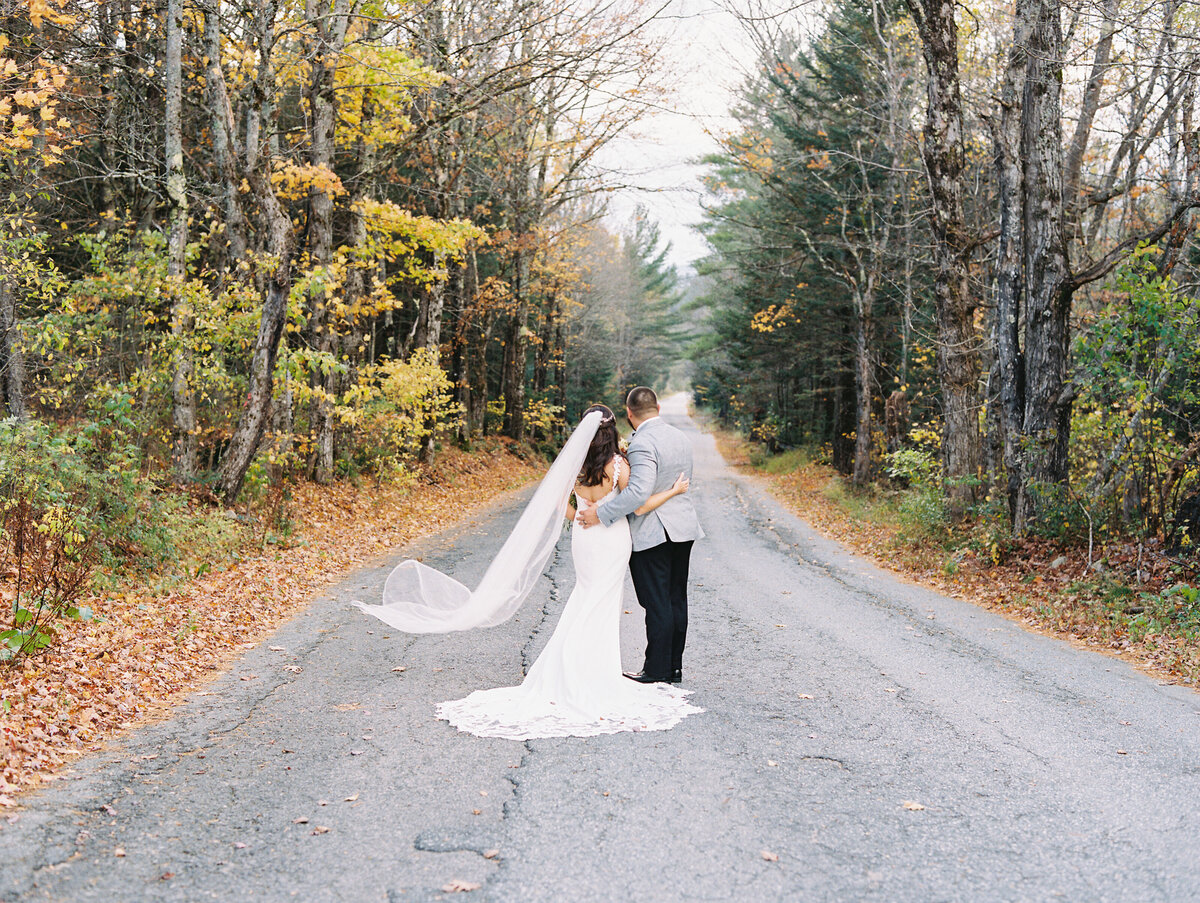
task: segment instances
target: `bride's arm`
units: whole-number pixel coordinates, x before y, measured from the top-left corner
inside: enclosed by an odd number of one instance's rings
[[[689,488],[690,482],[683,472],[678,478],[670,489],[652,495],[639,507],[633,512],[637,515],[645,515],[655,510],[671,498],[687,492]]]

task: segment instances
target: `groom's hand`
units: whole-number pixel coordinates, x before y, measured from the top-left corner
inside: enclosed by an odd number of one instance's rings
[[[577,523],[585,529],[598,525],[600,521],[597,513],[596,506],[584,500],[581,500],[581,506],[576,518]]]

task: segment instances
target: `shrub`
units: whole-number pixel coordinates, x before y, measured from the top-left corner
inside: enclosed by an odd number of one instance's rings
[[[887,455],[885,470],[889,478],[902,486],[928,487],[936,485],[940,475],[940,466],[934,454],[926,450],[911,448],[902,448]]]
[[[407,361],[390,360],[363,370],[357,385],[351,389],[338,413],[343,422],[355,429],[360,457],[364,464],[379,470],[400,470],[419,454],[424,444],[439,432],[457,426],[462,409],[453,399],[453,386],[445,371],[439,366],[436,351],[418,348]]]
[[[70,503],[37,509],[26,496],[5,499],[0,505],[0,572],[13,580],[12,627],[0,631],[0,660],[7,660],[19,654],[41,651],[53,641],[56,623],[65,617],[90,618],[90,611],[76,606],[88,586],[97,557],[94,539],[80,532],[81,512],[76,504]]]
[[[65,617],[90,616],[76,606],[87,589],[99,556],[98,535],[94,519],[88,514],[88,470],[70,443],[52,434],[43,424],[23,424],[11,419],[0,422],[0,577],[11,585],[11,626],[0,631],[0,659],[9,659],[19,654],[39,651],[52,643],[56,623]]]

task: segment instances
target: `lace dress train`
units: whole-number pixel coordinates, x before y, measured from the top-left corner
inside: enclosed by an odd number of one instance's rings
[[[460,730],[480,736],[519,740],[568,736],[591,736],[629,731],[670,729],[688,715],[704,711],[686,701],[689,691],[666,684],[639,684],[621,676],[619,621],[623,605],[624,578],[631,549],[629,526],[623,517],[610,527],[573,528],[570,542],[577,580],[551,638],[521,685],[476,691],[463,699],[439,704],[437,714]]]

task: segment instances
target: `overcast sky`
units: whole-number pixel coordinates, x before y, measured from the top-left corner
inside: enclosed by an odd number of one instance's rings
[[[736,19],[715,0],[675,0],[651,27],[665,39],[665,68],[667,80],[674,83],[673,96],[667,100],[667,108],[651,116],[606,149],[603,164],[622,173],[637,188],[623,190],[611,199],[613,226],[618,229],[631,216],[638,203],[645,204],[673,247],[672,260],[683,272],[708,251],[703,238],[691,227],[701,219],[700,167],[693,162],[718,148],[712,136],[730,130],[732,123],[728,116],[729,106],[743,80],[749,54],[748,43]]]

